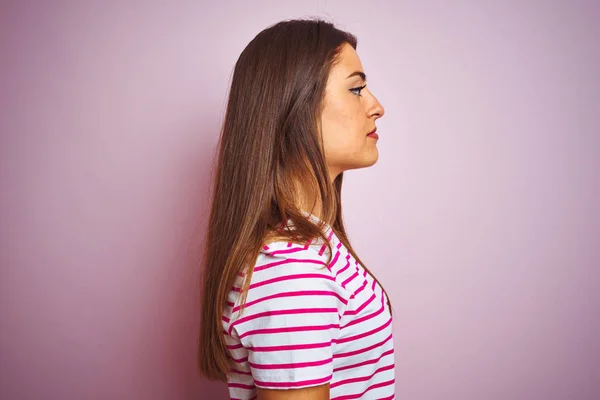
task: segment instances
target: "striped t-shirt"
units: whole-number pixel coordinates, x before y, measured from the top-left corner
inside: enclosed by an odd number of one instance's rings
[[[257,257],[243,315],[239,315],[239,296],[242,280],[241,275],[229,294],[228,303],[222,318],[225,340],[235,367],[227,377],[230,399],[256,399],[256,387],[275,389],[289,389],[313,386],[330,383],[330,399],[394,399],[395,366],[390,309],[382,289],[351,255],[329,226],[325,225],[325,233],[332,246],[333,257],[327,266],[327,247],[322,240],[313,241],[304,246],[283,241],[276,241],[265,245]],[[310,219],[319,220],[313,214],[306,214]]]

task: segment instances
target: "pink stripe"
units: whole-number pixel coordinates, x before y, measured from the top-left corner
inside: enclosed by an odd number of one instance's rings
[[[336,254],[332,260],[328,265],[328,269],[331,269],[331,265],[332,267],[337,261],[339,259],[340,253],[341,252],[337,251]]]
[[[321,256],[322,256],[324,252],[327,247],[326,243],[325,245],[324,243],[320,249],[318,254]]]
[[[327,247],[327,243],[324,243],[321,248],[319,252],[320,257],[324,252]],[[328,236],[328,242],[330,242],[333,235],[333,231],[331,231]]]
[[[360,339],[364,337],[369,336],[378,332],[388,327],[392,321],[391,317],[387,322],[380,326],[376,328],[366,332],[364,332],[358,335],[343,338],[334,340],[337,344]]]
[[[350,265],[350,260],[347,260],[347,264],[340,270],[336,273],[336,278],[346,270]]]
[[[382,296],[382,303],[380,309],[379,309],[375,312],[359,318],[353,320],[344,325],[341,329],[344,329],[348,327],[375,317],[381,314],[384,310],[384,306],[383,302],[384,298]]]
[[[376,364],[378,362],[384,357],[391,354],[394,354],[394,350],[393,348],[389,350],[388,350],[375,359],[373,359],[358,363],[350,365],[343,366],[338,368],[336,368],[332,371],[336,372],[349,369],[360,367],[366,365],[372,364]]]
[[[369,304],[376,298],[375,294],[372,294],[371,297],[355,310],[347,310],[344,312],[344,316],[349,315],[355,315],[359,313]]]
[[[372,385],[366,389],[366,390],[361,393],[340,396],[330,399],[333,400],[345,400],[356,399],[361,397],[367,392],[373,389],[374,389],[387,386],[392,385],[395,383],[395,379],[393,379],[388,381],[379,383]]]
[[[307,244],[301,247],[292,247],[293,243],[292,242],[288,242],[287,247],[286,249],[276,250],[272,251],[266,254],[273,256],[281,254],[289,254],[298,252],[306,250],[309,248],[309,245]]]
[[[231,334],[233,327],[248,321],[264,317],[278,315],[308,314],[317,313],[336,313],[337,315],[338,309],[336,308],[308,308],[304,309],[275,310],[263,312],[241,318],[232,323],[229,328],[228,332]]]
[[[231,356],[228,357],[237,363],[242,364],[248,361],[248,357],[239,358],[235,358]]]
[[[342,283],[342,287],[345,288],[347,284],[348,283],[358,276],[358,271],[355,271],[353,275],[348,278],[343,282]]]
[[[230,372],[233,373],[243,375],[250,376],[252,375],[250,371],[242,371],[235,369],[231,369]]]
[[[366,352],[373,349],[381,346],[388,342],[392,337],[391,333],[387,338],[380,342],[370,346],[360,349],[353,351],[342,353],[338,353],[333,355],[333,358],[336,358],[347,357]]]
[[[368,282],[366,281],[368,280],[364,280],[362,285],[353,293],[353,297],[354,297],[362,291],[366,286]]]
[[[327,296],[333,296],[340,300],[345,306],[349,302],[337,293],[332,291],[323,291],[315,290],[313,291],[303,291],[287,292],[279,293],[263,297],[246,303],[246,308],[258,303],[272,299],[289,297],[302,296],[322,295]],[[239,310],[241,306],[235,306],[231,312],[233,313]]]
[[[248,287],[251,289],[262,286],[277,282],[288,280],[302,279],[307,278],[317,278],[329,280],[334,282],[334,278],[328,275],[312,273],[310,274],[302,274],[288,275],[270,279],[252,284]],[[231,291],[241,292],[241,288],[233,287]]]
[[[330,356],[330,358],[323,360],[314,361],[306,362],[288,363],[284,364],[258,364],[249,362],[249,364],[252,368],[259,369],[287,369],[302,368],[319,366],[324,365],[331,363],[333,359]]]
[[[239,344],[233,345],[227,345],[226,347],[231,350],[235,350],[236,349],[242,348],[243,346],[240,342]]]
[[[390,364],[390,365],[382,367],[379,368],[370,375],[368,376],[357,377],[344,380],[336,382],[330,385],[330,388],[332,388],[345,384],[353,383],[358,382],[367,381],[374,377],[374,376],[380,372],[382,372],[393,369],[394,368],[394,364]]]
[[[269,328],[259,329],[248,331],[239,336],[239,339],[252,335],[257,334],[269,334],[287,332],[293,332],[314,331],[325,330],[337,328],[339,329],[339,324],[328,324],[330,325],[308,326],[287,327],[283,328]]]
[[[249,389],[254,389],[255,387],[254,385],[250,385],[239,383],[228,383],[228,387],[234,388]]]
[[[305,259],[297,259],[289,258],[282,260],[254,267],[253,271],[256,272],[271,268],[279,265],[291,263],[310,263],[324,265],[326,264],[321,260]],[[280,250],[283,251],[288,251],[286,250]]]
[[[265,352],[282,351],[305,350],[330,347],[332,343],[331,339],[330,341],[326,342],[319,343],[297,344],[290,345],[270,346],[262,346],[246,347],[250,350],[256,352]]]
[[[330,381],[333,375],[330,375],[324,378],[309,380],[293,382],[266,382],[254,380],[257,386],[282,387],[298,387],[308,385],[315,385],[322,384],[326,383]]]

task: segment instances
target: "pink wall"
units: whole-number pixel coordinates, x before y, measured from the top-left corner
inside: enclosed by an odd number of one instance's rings
[[[252,37],[269,24],[285,18],[316,15],[328,17],[359,36],[359,51],[372,89],[386,108],[386,116],[378,121],[380,160],[373,168],[346,173],[345,215],[353,242],[363,258],[388,287],[394,304],[398,399],[600,399],[600,156],[600,7],[590,2],[497,1],[495,7],[480,1],[329,1],[285,3],[273,1],[144,6],[100,1],[95,6],[61,2],[0,6],[0,180],[0,399],[226,399],[226,387],[199,380],[194,369],[199,242],[205,229],[208,172],[223,113],[231,70],[239,53]]]

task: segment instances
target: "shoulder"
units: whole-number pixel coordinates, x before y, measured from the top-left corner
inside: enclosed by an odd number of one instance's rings
[[[272,278],[287,281],[289,285],[309,286],[334,285],[341,286],[332,272],[330,259],[325,245],[318,241],[301,244],[283,240],[268,243],[262,247],[253,267],[251,285],[267,281]],[[315,282],[309,281],[316,278]]]
[[[273,279],[287,282],[286,286],[316,286],[332,284],[336,284],[335,278],[330,269],[326,254],[320,251],[320,245],[315,243],[303,245],[281,240],[268,243],[261,250],[254,265],[251,280],[251,285],[263,284]]]
[[[253,269],[243,311],[239,313],[239,297],[235,305],[233,319],[238,322],[236,326],[259,316],[280,315],[287,312],[288,318],[293,314],[297,319],[303,314],[307,316],[311,314],[329,314],[334,315],[336,319],[344,313],[351,294],[340,284],[329,268],[325,254],[319,254],[319,250],[313,246],[304,246],[283,241],[270,242],[259,254]],[[242,288],[238,286],[233,289],[239,292]]]

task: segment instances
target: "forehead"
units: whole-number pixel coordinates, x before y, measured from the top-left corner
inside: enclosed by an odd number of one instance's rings
[[[356,71],[364,72],[360,59],[355,49],[347,43],[344,43],[340,52],[338,63],[332,67],[329,79],[339,81],[346,80],[347,76]],[[357,81],[361,78],[355,77]]]

